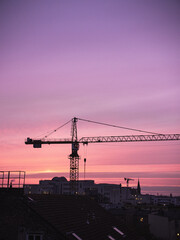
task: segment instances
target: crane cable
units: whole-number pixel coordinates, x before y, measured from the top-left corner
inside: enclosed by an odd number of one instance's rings
[[[142,130],[130,128],[121,126],[114,125],[100,122],[89,120],[84,119],[80,118],[77,118],[78,120],[88,122],[97,124],[111,127],[124,129],[129,130],[141,132],[150,134],[154,134],[159,135],[159,133],[156,133]],[[51,135],[55,132],[59,130],[59,129],[63,127],[72,121],[72,119],[68,121],[62,125],[55,129],[49,132],[48,131],[44,137],[46,138]],[[39,137],[45,135],[43,134],[42,134],[37,137]]]
[[[58,130],[66,125],[72,121],[72,119],[70,120],[57,128],[51,131],[47,132],[45,136],[44,137],[46,138],[51,135]],[[37,137],[39,137],[45,135],[43,134],[42,134]]]
[[[54,130],[45,136],[45,138],[46,138],[58,130],[66,125],[70,122],[72,121],[72,119],[70,120],[64,124]]]
[[[86,178],[86,169],[87,155],[87,144],[85,144],[84,147],[84,181]]]
[[[100,122],[89,120],[79,118],[77,119],[83,121],[97,124],[102,125],[108,126],[111,127],[119,128],[129,130],[141,132],[146,133],[159,135],[159,133],[156,133],[142,130],[136,129],[125,127],[114,125]]]

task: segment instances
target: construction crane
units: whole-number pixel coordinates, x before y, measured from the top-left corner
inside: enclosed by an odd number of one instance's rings
[[[129,181],[134,181],[134,179],[128,178],[124,178],[124,179],[127,183],[127,189],[129,186]]]
[[[72,148],[71,154],[69,155],[70,163],[70,181],[72,184],[74,191],[76,191],[76,186],[77,182],[79,179],[79,158],[78,152],[79,148],[79,144],[100,143],[102,143],[107,142],[105,143],[114,142],[133,142],[156,141],[167,141],[180,140],[180,134],[160,134],[141,130],[118,126],[105,123],[98,122],[74,117],[74,118],[69,121],[51,132],[46,136],[43,138],[37,139],[33,139],[28,137],[26,141],[25,140],[25,144],[29,144],[33,145],[34,148],[41,148],[43,144],[71,144]],[[118,136],[103,136],[87,137],[83,137],[78,140],[77,133],[77,122],[78,120],[109,126],[123,129],[136,131],[151,134],[149,135],[138,135]],[[71,134],[72,138],[60,139],[48,139],[47,137],[70,122],[72,123]]]

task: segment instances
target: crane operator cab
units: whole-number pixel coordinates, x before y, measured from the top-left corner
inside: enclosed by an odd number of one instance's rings
[[[74,157],[79,157],[78,153],[79,147],[79,143],[76,141],[72,143],[72,154],[69,156]]]

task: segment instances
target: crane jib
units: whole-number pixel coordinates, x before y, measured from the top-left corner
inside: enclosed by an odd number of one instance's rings
[[[81,143],[87,144],[89,143],[93,143],[110,142],[134,142],[151,141],[165,141],[176,140],[180,140],[180,134],[160,134],[156,135],[139,135],[121,136],[110,136],[92,137],[83,137],[78,141]]]
[[[180,140],[180,134],[160,134],[156,135],[139,135],[119,136],[108,136],[88,137],[82,137],[79,141],[75,141],[75,142],[70,139],[35,139],[27,138],[27,141],[26,139],[25,144],[29,144],[33,145],[34,148],[41,148],[42,146],[42,144],[72,144],[72,148],[78,150],[79,146],[79,143],[87,144],[90,143],[112,142],[133,142],[152,141],[167,141]]]
[[[42,144],[71,144],[73,143],[71,139],[50,139],[52,140],[44,139],[35,139],[27,138],[27,141],[26,139],[25,144],[29,145],[33,145],[34,148],[41,148],[42,146]]]

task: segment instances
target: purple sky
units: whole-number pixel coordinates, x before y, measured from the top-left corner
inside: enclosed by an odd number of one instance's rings
[[[159,0],[155,1],[145,0],[107,0],[76,1],[46,0],[33,1],[13,0],[1,0],[0,5],[0,105],[1,112],[0,123],[0,158],[2,170],[16,170],[37,171],[49,169],[54,169],[58,165],[68,169],[67,159],[60,163],[60,158],[66,159],[69,152],[69,147],[51,146],[35,152],[31,147],[25,146],[23,142],[26,137],[35,137],[49,130],[54,129],[75,116],[78,117],[161,133],[180,133],[180,29],[180,2],[176,0]],[[169,164],[173,173],[179,171],[180,142],[169,143],[160,143],[134,145],[130,144],[115,147],[111,145],[89,146],[89,169],[93,171],[101,169],[107,172],[105,165],[118,165],[121,172],[121,165],[142,164],[158,165]],[[123,135],[132,133],[91,125],[80,124],[79,135],[83,136],[102,135]],[[69,137],[70,125],[62,135]]]

